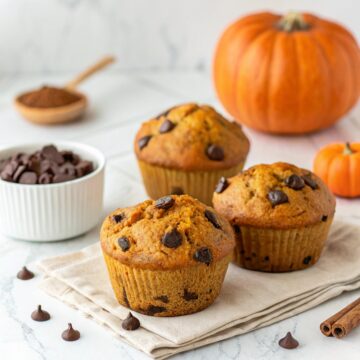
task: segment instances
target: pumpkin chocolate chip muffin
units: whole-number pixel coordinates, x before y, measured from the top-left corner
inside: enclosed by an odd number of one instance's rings
[[[116,297],[120,304],[142,313],[155,316],[175,316],[193,313],[208,307],[219,294],[235,245],[233,230],[228,221],[207,206],[187,195],[173,195],[161,198],[156,201],[149,200],[135,206],[114,211],[104,221],[100,234],[102,250]]]
[[[249,150],[249,143],[240,126],[233,122],[228,121],[210,106],[193,104],[192,103],[175,107],[142,124],[136,136],[134,147],[147,192],[151,198],[155,199],[165,195],[185,193],[190,195],[207,204],[211,204],[212,192],[220,176],[233,176],[242,169]]]
[[[222,178],[216,187],[213,199],[215,209],[232,223],[235,231],[236,243],[234,260],[239,266],[249,269],[273,272],[282,272],[303,269],[317,262],[319,258],[328,234],[335,210],[335,199],[323,181],[311,172],[286,163],[279,162],[271,165],[259,165],[252,167],[232,178]]]

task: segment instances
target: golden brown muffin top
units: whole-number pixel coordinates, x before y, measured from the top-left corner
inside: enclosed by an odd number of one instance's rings
[[[156,201],[148,200],[135,206],[116,210],[109,215],[103,223],[100,235],[102,248],[109,255],[126,265],[139,268],[158,270],[174,269],[201,264],[209,265],[219,260],[232,252],[235,244],[233,230],[228,221],[218,214],[210,207],[187,195],[174,195],[161,198]]]
[[[200,170],[225,169],[238,165],[244,161],[249,150],[249,143],[240,126],[234,122],[230,122],[209,106],[190,103],[174,107],[148,121],[143,123],[136,136],[134,145],[137,158],[150,164],[164,167],[191,171]]]
[[[333,216],[335,211],[335,198],[319,177],[309,171],[286,163],[279,162],[269,165],[257,165],[229,179],[222,179],[217,186],[213,198],[213,203],[216,210],[227,218],[232,224],[281,229],[305,226],[317,223],[321,221],[327,221],[327,218]]]

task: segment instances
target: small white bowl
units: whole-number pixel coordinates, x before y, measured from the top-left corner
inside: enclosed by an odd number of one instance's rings
[[[105,159],[103,154],[95,148],[84,144],[72,142],[52,142],[59,150],[69,150],[79,155],[84,160],[92,161],[94,165],[94,171],[86,176],[70,181],[61,183],[41,185],[29,185],[7,182],[0,179],[0,231],[8,236],[25,240],[36,241],[56,241],[75,237],[88,231],[98,223],[102,214],[103,200],[104,178]],[[31,153],[39,150],[50,142],[41,142],[17,145],[0,149],[0,159],[6,159],[18,152]]]

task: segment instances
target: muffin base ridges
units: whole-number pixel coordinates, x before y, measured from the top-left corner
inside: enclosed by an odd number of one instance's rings
[[[120,304],[133,310],[147,315],[163,317],[176,316],[194,313],[199,311],[211,305],[219,294],[232,254],[231,254],[216,262],[209,265],[201,264],[182,269],[170,270],[151,270],[135,268],[125,265],[104,252],[103,253],[108,270],[112,286],[117,299]]]
[[[227,178],[235,175],[243,169],[244,162],[238,165],[227,169],[214,170],[208,171],[188,171],[166,168],[149,164],[142,161],[138,160],[139,167],[141,171],[145,187],[148,194],[152,199],[157,199],[163,196],[175,193],[179,190],[196,198],[207,205],[212,205],[212,198],[215,187],[221,177],[223,176]]]
[[[247,226],[241,226],[237,224],[236,241],[236,246],[234,252],[234,263],[239,266],[248,269],[269,272],[285,272],[306,269],[317,262],[323,249],[333,218],[329,217],[326,222],[320,222],[313,225],[292,229],[277,229],[259,228]]]

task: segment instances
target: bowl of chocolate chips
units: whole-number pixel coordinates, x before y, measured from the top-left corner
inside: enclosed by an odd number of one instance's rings
[[[0,149],[0,231],[6,235],[20,239],[34,241],[54,241],[72,238],[85,233],[95,226],[99,221],[102,214],[105,159],[102,153],[97,149],[87,145],[73,142],[56,142],[55,144],[41,143],[33,143],[10,146]]]

